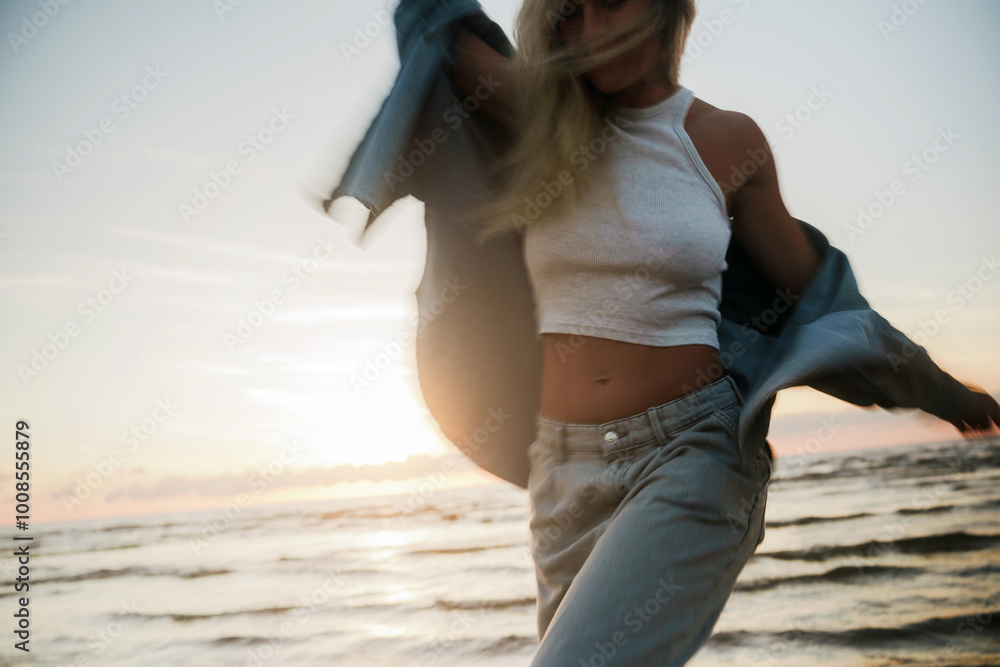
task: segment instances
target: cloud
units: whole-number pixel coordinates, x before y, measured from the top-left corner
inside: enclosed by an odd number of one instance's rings
[[[205,497],[229,497],[242,493],[255,494],[262,491],[262,484],[266,484],[266,490],[281,488],[299,488],[313,486],[326,486],[342,483],[365,481],[377,482],[418,478],[426,474],[442,471],[450,458],[449,472],[474,468],[474,464],[462,454],[453,454],[445,457],[422,455],[408,457],[405,461],[355,466],[348,464],[324,468],[316,466],[300,471],[285,471],[273,476],[263,468],[241,474],[228,474],[199,478],[176,476],[163,478],[153,485],[135,485],[115,490],[107,495],[106,500],[111,503],[121,499],[143,501],[181,496],[193,493]],[[57,492],[54,497],[60,498],[64,492]]]

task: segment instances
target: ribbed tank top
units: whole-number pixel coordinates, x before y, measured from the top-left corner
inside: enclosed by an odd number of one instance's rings
[[[728,267],[725,256],[732,233],[724,195],[700,157],[684,127],[684,120],[695,97],[692,91],[682,86],[665,100],[648,107],[619,107],[611,111],[600,141],[594,140],[573,159],[569,174],[596,167],[595,182],[576,209],[560,215],[542,215],[524,229],[524,258],[535,297],[538,328],[536,339],[549,332],[578,334],[656,346],[669,346],[697,343],[718,347],[722,274]]]

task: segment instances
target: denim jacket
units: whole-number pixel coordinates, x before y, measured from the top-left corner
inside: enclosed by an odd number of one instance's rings
[[[416,339],[417,376],[426,404],[445,436],[480,467],[525,489],[530,469],[526,451],[534,439],[540,397],[543,351],[537,332],[537,311],[523,256],[520,231],[494,236],[481,247],[474,242],[475,230],[462,216],[492,185],[485,168],[510,145],[510,130],[475,110],[497,84],[485,76],[474,95],[462,98],[446,72],[458,26],[467,28],[500,53],[510,57],[514,49],[500,27],[486,16],[477,0],[403,0],[393,15],[401,66],[394,84],[324,207],[340,196],[354,197],[369,209],[366,233],[382,211],[397,200],[410,194],[425,203],[427,261],[416,295],[420,315]],[[727,373],[735,380],[745,403],[739,423],[740,448],[747,454],[762,446],[771,454],[766,438],[777,392],[786,387],[807,386],[858,406],[888,409],[916,408],[946,420],[966,409],[974,392],[933,363],[927,352],[874,311],[860,293],[847,257],[810,223],[797,220],[822,257],[821,266],[802,295],[774,288],[734,237],[727,251],[718,332],[722,366],[700,380],[697,389]]]

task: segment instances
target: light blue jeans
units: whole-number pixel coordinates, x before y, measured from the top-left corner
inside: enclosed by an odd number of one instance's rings
[[[727,375],[686,395],[625,418],[601,424],[574,424],[535,415],[539,433],[529,449],[531,468],[529,483],[531,544],[538,587],[538,647],[532,667],[598,667],[616,665],[682,666],[707,640],[743,568],[764,537],[764,511],[772,464],[764,442],[740,448],[737,424],[744,402],[733,379]]]

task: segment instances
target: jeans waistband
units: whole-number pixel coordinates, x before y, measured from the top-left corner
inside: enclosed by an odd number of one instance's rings
[[[551,419],[543,416],[540,412],[536,414],[537,437],[542,442],[551,443],[562,452],[590,452],[605,455],[655,441],[665,443],[668,436],[707,416],[715,411],[729,408],[735,405],[743,405],[743,399],[733,378],[727,374],[723,377],[693,392],[627,417],[599,424],[580,424]]]

